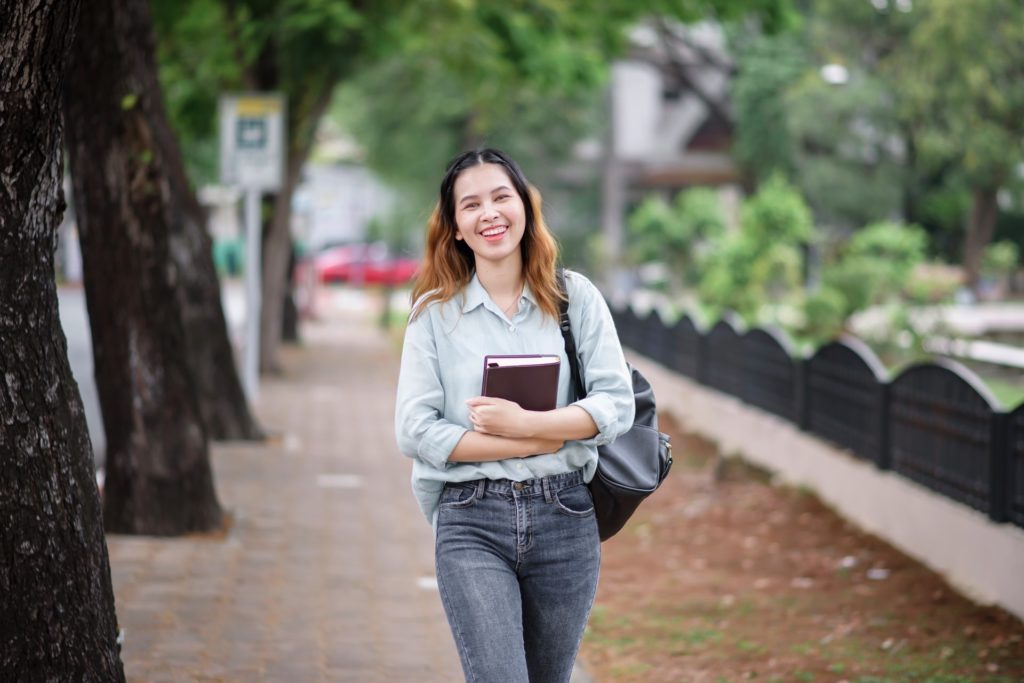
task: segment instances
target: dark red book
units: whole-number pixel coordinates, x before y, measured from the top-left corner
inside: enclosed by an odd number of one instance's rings
[[[526,410],[539,411],[553,410],[556,406],[560,363],[560,357],[556,355],[487,355],[484,360],[483,380],[481,394],[485,396],[506,399],[516,403]]]

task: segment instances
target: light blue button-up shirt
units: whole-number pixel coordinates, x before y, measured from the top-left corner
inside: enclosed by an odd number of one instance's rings
[[[518,481],[583,469],[586,482],[592,478],[597,466],[597,446],[609,443],[632,426],[635,408],[631,381],[611,316],[601,293],[586,277],[566,270],[570,319],[588,396],[574,403],[590,413],[600,432],[592,439],[568,441],[555,453],[485,462],[449,462],[448,458],[464,434],[472,429],[466,400],[481,395],[484,355],[556,354],[561,358],[557,408],[571,404],[571,375],[558,322],[542,312],[528,286],[524,289],[516,315],[510,320],[491,299],[475,274],[462,293],[445,302],[434,302],[409,324],[405,334],[395,413],[395,431],[400,452],[413,459],[412,486],[423,513],[433,524],[441,491],[446,482],[505,478]]]

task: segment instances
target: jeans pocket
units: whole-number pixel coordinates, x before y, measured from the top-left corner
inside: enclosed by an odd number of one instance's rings
[[[455,485],[446,485],[442,493],[439,506],[448,509],[460,509],[472,506],[477,501],[477,486]]]
[[[588,487],[584,483],[560,490],[554,493],[555,502],[559,511],[567,515],[575,517],[586,517],[594,514],[594,503]]]

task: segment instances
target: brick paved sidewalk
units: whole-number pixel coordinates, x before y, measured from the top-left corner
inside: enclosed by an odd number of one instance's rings
[[[397,378],[396,349],[367,323],[350,313],[348,317],[306,326],[304,347],[284,352],[285,376],[262,382],[258,412],[264,426],[280,436],[268,445],[222,444],[212,449],[217,488],[222,505],[235,517],[231,531],[224,538],[155,539],[108,535],[118,617],[126,636],[122,654],[130,681],[462,681],[457,656],[433,582],[433,540],[408,488],[411,464],[397,453],[392,434],[394,384]]]

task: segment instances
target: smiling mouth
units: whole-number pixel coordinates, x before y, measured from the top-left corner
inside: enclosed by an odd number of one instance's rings
[[[479,234],[487,240],[499,240],[508,230],[508,226],[495,226],[484,230]]]

